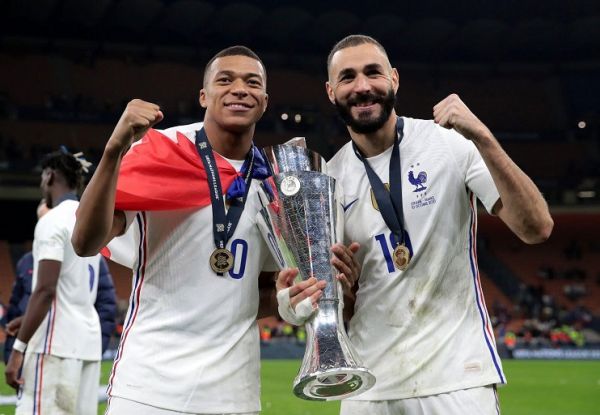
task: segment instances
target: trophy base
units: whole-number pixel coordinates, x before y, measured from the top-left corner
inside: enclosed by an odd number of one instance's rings
[[[375,377],[367,368],[336,368],[323,371],[314,372],[302,378],[295,383],[293,390],[294,394],[301,399],[322,401],[339,400],[357,395],[371,388],[375,382]]]

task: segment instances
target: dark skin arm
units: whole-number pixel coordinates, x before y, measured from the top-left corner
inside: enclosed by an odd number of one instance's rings
[[[123,212],[114,210],[118,174],[122,159],[124,155],[134,141],[140,139],[150,128],[163,119],[163,114],[157,105],[137,99],[128,104],[106,145],[100,162],[91,180],[81,198],[77,214],[77,218],[71,241],[76,253],[81,256],[94,256],[115,237],[123,233],[125,229],[125,216]]]
[[[16,338],[27,344],[46,316],[55,298],[57,285],[61,267],[61,262],[52,260],[40,260],[38,266],[38,278],[36,286],[31,296],[18,333]],[[16,350],[13,350],[5,369],[5,378],[7,384],[16,389],[23,384],[23,378],[18,379],[18,373],[22,365],[24,354]]]
[[[277,276],[277,272],[262,272],[259,276],[259,306],[257,319],[259,319],[271,316],[278,316],[275,283]]]

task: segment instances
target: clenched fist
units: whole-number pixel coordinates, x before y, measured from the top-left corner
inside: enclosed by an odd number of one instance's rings
[[[22,322],[23,316],[19,316],[9,322],[6,327],[6,331],[8,335],[12,336],[16,336],[20,328]]]
[[[148,129],[152,127],[164,118],[159,106],[155,104],[138,99],[134,99],[128,103],[109,140],[107,145],[121,151],[125,151],[135,141],[139,139],[146,133]]]
[[[452,128],[469,140],[476,141],[492,134],[489,130],[470,110],[460,98],[457,94],[451,94],[443,100],[433,107],[434,122],[448,129]]]

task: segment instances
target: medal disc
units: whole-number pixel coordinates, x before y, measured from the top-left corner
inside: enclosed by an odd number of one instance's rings
[[[281,182],[280,187],[283,194],[287,196],[292,196],[296,194],[300,189],[301,184],[298,178],[292,175],[288,175]]]
[[[393,261],[397,269],[404,271],[408,267],[410,260],[410,252],[408,248],[404,245],[399,245],[394,249],[393,256]]]
[[[234,262],[234,257],[232,253],[228,250],[223,248],[219,248],[214,251],[211,255],[210,260],[210,265],[212,269],[215,273],[224,273],[229,271],[232,269]]]

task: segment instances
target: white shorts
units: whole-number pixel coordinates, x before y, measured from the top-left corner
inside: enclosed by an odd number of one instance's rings
[[[137,414],[150,415],[189,415],[189,412],[182,412],[163,409],[124,398],[116,397],[111,397],[109,399],[105,415],[133,415]],[[250,413],[238,413],[234,414],[230,413],[206,414],[201,415],[259,415],[258,412],[252,412]]]
[[[19,393],[15,415],[29,415],[34,413],[64,415],[70,414],[77,415],[96,415],[98,410],[98,390],[100,378],[100,361],[85,361],[35,353],[25,353],[22,375],[25,381]]]
[[[499,404],[495,386],[487,386],[462,390],[441,394],[422,397],[383,401],[369,401],[347,400],[342,401],[340,415],[467,415],[500,415]]]

